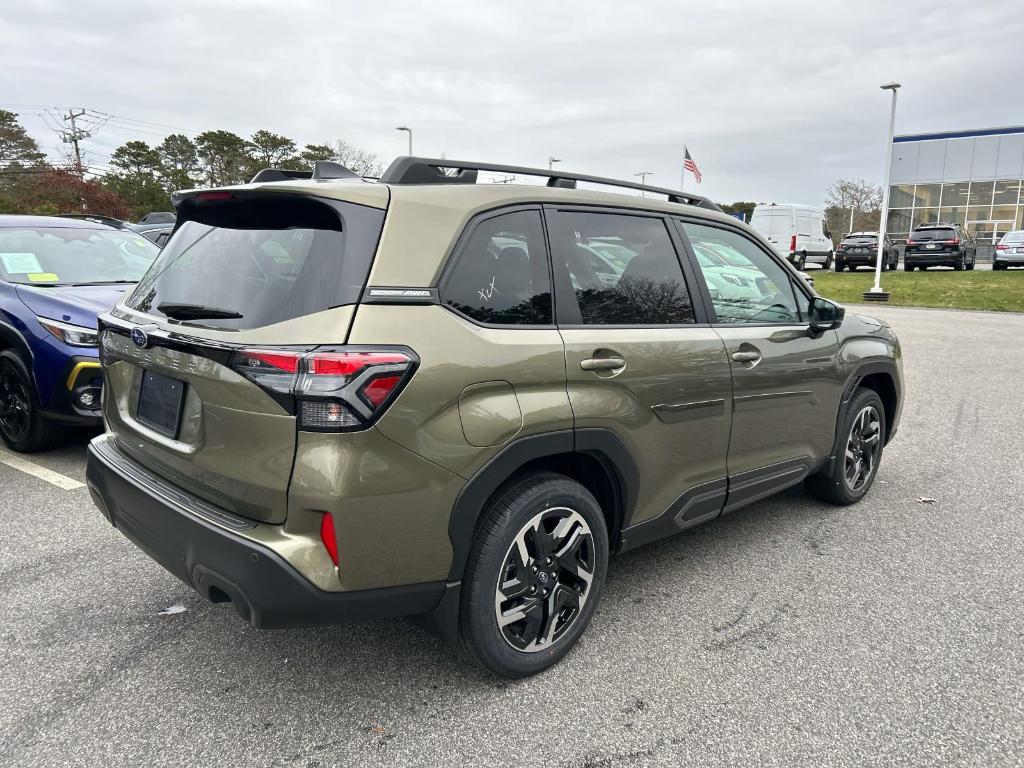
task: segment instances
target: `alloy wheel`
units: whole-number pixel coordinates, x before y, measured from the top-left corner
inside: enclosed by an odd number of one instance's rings
[[[870,480],[876,470],[881,447],[881,421],[878,411],[874,406],[868,405],[859,412],[853,422],[846,446],[844,462],[844,480],[849,491],[858,492],[863,489]]]
[[[585,519],[578,512],[566,507],[556,507],[539,512],[520,529],[506,554],[495,588],[495,617],[504,640],[515,650],[531,653],[549,649],[575,623],[591,593],[595,567],[597,563],[593,534]]]
[[[0,363],[0,429],[10,440],[18,440],[24,437],[29,430],[31,418],[31,406],[28,392],[25,387],[21,377],[16,369],[8,363]]]

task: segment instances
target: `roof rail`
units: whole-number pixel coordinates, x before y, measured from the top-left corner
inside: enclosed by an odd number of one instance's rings
[[[577,181],[666,195],[670,202],[683,203],[720,211],[719,206],[702,196],[676,190],[610,178],[552,170],[499,164],[461,161],[444,158],[427,158],[408,156],[400,156],[393,161],[378,180],[383,183],[399,185],[422,184],[476,184],[479,171],[529,175],[548,178],[547,187],[575,189]],[[458,172],[454,174],[446,173],[441,169],[451,169]]]
[[[333,161],[322,160],[315,161],[311,171],[271,168],[262,169],[251,179],[250,183],[259,183],[287,181],[296,179],[313,180],[320,180],[350,178],[361,178],[358,174],[341,164]]]

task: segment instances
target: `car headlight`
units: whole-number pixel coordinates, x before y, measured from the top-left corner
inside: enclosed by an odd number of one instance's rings
[[[79,347],[96,347],[98,343],[98,335],[97,330],[68,324],[46,318],[36,317],[41,325],[67,345]]]

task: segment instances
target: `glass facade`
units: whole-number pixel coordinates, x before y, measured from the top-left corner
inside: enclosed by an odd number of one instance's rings
[[[890,189],[890,207],[886,229],[893,240],[904,241],[913,227],[929,223],[958,223],[974,234],[979,245],[991,245],[1008,231],[1024,229],[1024,198],[1021,193],[1024,182],[1021,178],[977,181],[893,185]]]
[[[916,225],[939,222],[960,224],[976,237],[982,253],[991,251],[993,244],[1007,231],[1024,228],[1024,126],[1017,126],[895,136],[892,147],[892,170],[887,230],[894,240],[903,241]]]

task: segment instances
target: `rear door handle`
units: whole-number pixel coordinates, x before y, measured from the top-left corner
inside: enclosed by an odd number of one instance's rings
[[[759,351],[737,351],[732,353],[732,359],[737,362],[745,363],[756,362],[758,361],[763,357]]]
[[[624,368],[626,364],[626,359],[614,357],[608,358],[592,358],[580,360],[580,368],[585,371],[605,371],[616,370]]]

